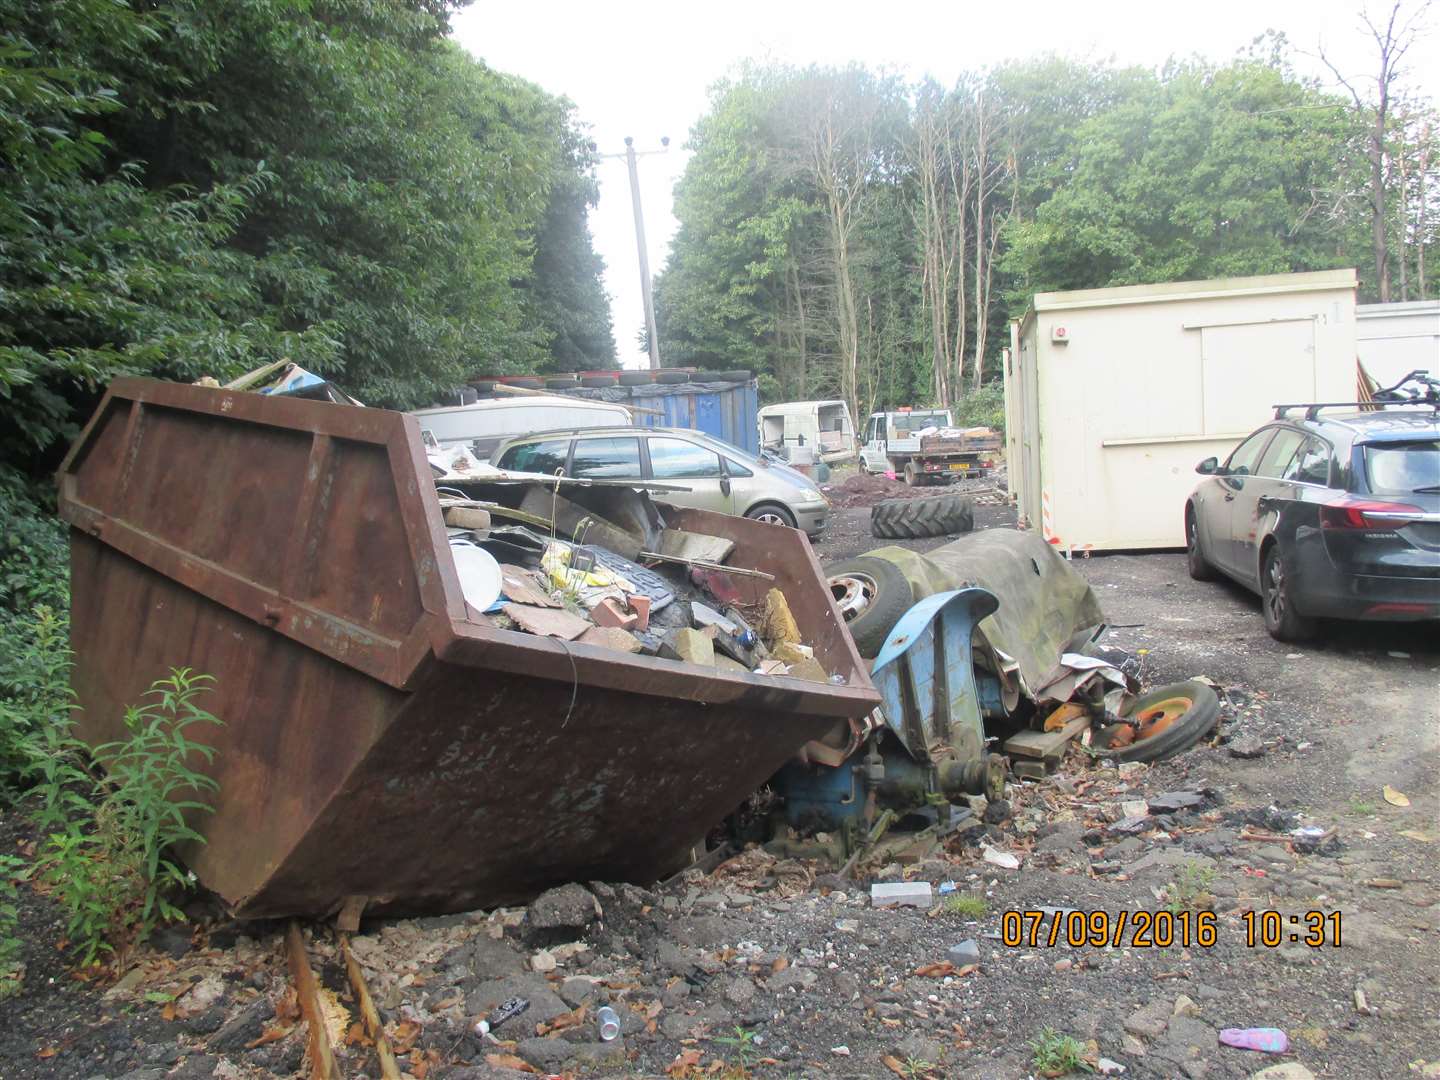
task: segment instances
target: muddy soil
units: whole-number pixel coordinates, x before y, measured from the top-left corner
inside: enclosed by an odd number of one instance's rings
[[[884,879],[930,883],[938,901],[922,909],[874,909],[866,882],[838,880],[826,866],[749,854],[707,876],[694,871],[668,888],[592,883],[593,898],[543,899],[530,909],[364,924],[354,947],[411,1076],[480,1079],[529,1076],[984,1077],[1008,1080],[1036,1075],[1034,1043],[1046,1029],[1074,1038],[1087,1056],[1124,1065],[1126,1078],[1240,1079],[1282,1064],[1289,1078],[1406,1078],[1440,1074],[1440,677],[1440,643],[1434,631],[1401,626],[1337,626],[1309,646],[1280,646],[1265,634],[1255,599],[1236,587],[1190,581],[1181,555],[1156,554],[1080,560],[1113,627],[1105,641],[1141,656],[1147,684],[1207,676],[1222,690],[1222,724],[1209,742],[1161,765],[1114,769],[1075,749],[1052,778],[1011,785],[1007,816],[995,807],[925,860],[881,869]],[[292,1023],[279,927],[212,924],[178,929],[131,964],[141,975],[110,989],[74,980],[58,948],[64,932],[52,905],[26,889],[22,917],[27,969],[21,995],[0,1005],[0,1074],[8,1077],[267,1077],[302,1071],[302,1028]],[[1081,946],[1047,941],[1005,946],[1006,913],[1046,906],[1107,914],[1166,910],[1215,914],[1215,944]],[[841,508],[817,549],[827,562],[872,548],[865,507]],[[1274,1056],[1220,1044],[1222,1028],[1280,1027],[1291,1050]],[[354,1014],[325,929],[310,944],[336,1007]],[[532,1004],[482,1042],[472,1025],[498,1002],[519,994]],[[1272,947],[1246,943],[1247,913],[1280,912],[1280,940]],[[620,1013],[624,1035],[612,1044],[597,1040],[593,1009],[605,1000]],[[346,1076],[379,1075],[366,1047],[356,1042],[346,1049]],[[1317,852],[1296,843],[1289,830],[1313,824],[1334,832]],[[945,882],[979,902],[953,913],[937,896]],[[1149,814],[1133,835],[1113,828],[1141,799]],[[1309,911],[1324,915],[1324,945],[1302,944]],[[1194,805],[1175,810],[1153,800],[1168,792],[1195,793]],[[977,528],[1007,525],[1003,510],[979,506]],[[983,859],[985,845],[1018,857],[1018,870]],[[1385,800],[1386,785],[1408,798],[1406,807]],[[11,819],[0,841],[24,841]]]

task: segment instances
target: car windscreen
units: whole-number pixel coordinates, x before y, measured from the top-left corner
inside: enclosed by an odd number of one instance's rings
[[[1367,444],[1362,447],[1365,471],[1369,489],[1374,494],[1400,495],[1424,492],[1431,493],[1440,492],[1440,438],[1408,441]]]

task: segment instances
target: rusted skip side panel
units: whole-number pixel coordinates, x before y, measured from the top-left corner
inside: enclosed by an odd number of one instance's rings
[[[569,681],[521,680],[447,664],[415,695],[261,893],[245,904],[243,914],[265,916],[296,910],[330,910],[348,894],[370,897],[370,909],[456,911],[528,899],[546,887],[574,880],[653,880],[682,866],[691,846],[775,772],[804,741],[829,730],[827,718],[595,689]]]
[[[221,750],[210,773],[220,782],[213,813],[193,822],[208,839],[185,854],[205,884],[234,904],[258,888],[310,827],[314,819],[409,696],[329,659],[188,590],[79,532],[71,532],[72,595],[71,641],[77,659],[71,680],[80,707],[78,731],[93,744],[122,736],[124,706],[139,701],[150,683],[173,666],[188,666],[218,677],[201,704],[225,721],[225,728],[193,734]]]
[[[526,635],[468,621],[415,420],[396,413],[139,380],[114,384],[60,470],[61,512],[72,527],[72,632],[81,734],[93,743],[117,736],[124,707],[171,666],[189,666],[218,680],[208,705],[226,724],[206,737],[216,749],[217,811],[197,823],[209,842],[187,853],[202,881],[244,915],[324,914],[354,895],[395,910],[455,910],[523,898],[556,881],[605,877],[651,878],[676,866],[684,852],[801,746],[841,718],[865,715],[878,701],[802,534],[732,517],[684,512],[677,523],[734,538],[737,561],[775,574],[808,641],[845,686],[735,674]]]

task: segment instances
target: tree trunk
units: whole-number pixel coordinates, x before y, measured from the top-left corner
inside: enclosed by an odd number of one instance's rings
[[[1422,130],[1422,141],[1418,165],[1417,220],[1416,224],[1417,252],[1417,285],[1419,298],[1424,300],[1427,296],[1425,276],[1425,256],[1428,225],[1427,182],[1429,168],[1432,132],[1431,124],[1427,121]]]

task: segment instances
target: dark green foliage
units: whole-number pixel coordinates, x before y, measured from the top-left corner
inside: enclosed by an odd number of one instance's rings
[[[1004,389],[1002,381],[996,380],[986,383],[977,389],[968,391],[952,408],[953,417],[957,425],[962,427],[981,426],[989,427],[1001,432],[1005,432]]]
[[[402,406],[430,404],[479,370],[529,370],[610,362],[609,324],[584,215],[596,197],[591,156],[568,103],[485,66],[445,41],[449,4],[431,0],[169,0],[134,6],[115,0],[0,0],[0,416],[0,461],[33,473],[48,468],[104,385],[119,374],[225,378],[283,356],[334,378],[367,403]]]

